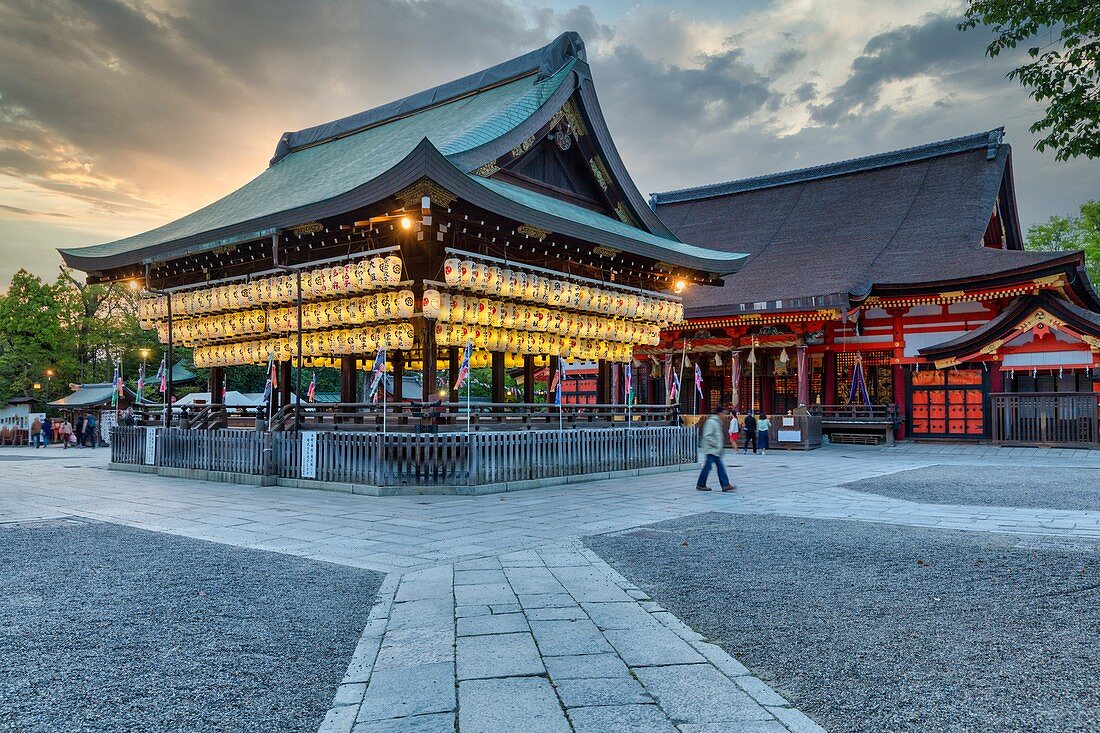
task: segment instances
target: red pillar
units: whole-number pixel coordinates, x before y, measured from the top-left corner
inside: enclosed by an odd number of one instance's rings
[[[893,392],[892,401],[898,405],[898,409],[901,414],[906,414],[906,399],[905,368],[900,364],[894,364],[892,370]],[[906,436],[906,425],[903,421],[896,431],[896,439],[904,439]]]
[[[831,343],[827,348],[823,355],[823,390],[824,394],[823,401],[826,405],[837,405],[836,394],[837,364],[836,353],[832,349]]]

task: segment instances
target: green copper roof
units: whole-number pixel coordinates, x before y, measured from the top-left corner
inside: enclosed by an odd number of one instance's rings
[[[730,263],[748,256],[702,248],[658,236],[595,211],[555,198],[497,180],[485,178],[470,174],[470,178],[494,192],[528,208],[637,242],[658,247],[664,250],[711,262],[718,272],[725,273],[732,270]]]
[[[452,101],[382,123],[352,134],[292,152],[239,189],[213,203],[164,226],[115,242],[61,251],[87,257],[113,255],[184,238],[326,200],[349,191],[377,177],[405,158],[425,137],[445,155],[455,155],[483,145],[503,135],[528,118],[563,84],[577,60],[571,58],[559,71],[540,82],[535,73]]]

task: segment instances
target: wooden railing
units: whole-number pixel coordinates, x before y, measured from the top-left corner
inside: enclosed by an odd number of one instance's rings
[[[698,434],[695,429],[665,425],[551,430],[456,432],[435,435],[423,433],[371,433],[340,431],[311,433],[308,438],[300,430],[268,433],[238,430],[186,430],[174,428],[115,427],[112,433],[112,463],[145,464],[147,431],[154,431],[155,448],[152,465],[176,468],[239,473],[388,487],[411,486],[472,486],[675,465],[696,461]],[[316,441],[315,459],[310,462],[302,446],[306,440]]]
[[[1042,393],[1032,394],[1010,393],[995,393],[991,395],[992,413],[991,418],[992,442],[997,445],[1026,445],[1084,447],[1097,447],[1100,443],[1098,431],[1098,394],[1087,393]]]
[[[888,423],[894,426],[900,424],[902,419],[898,405],[894,403],[880,405],[814,405],[809,408],[810,413],[822,417],[824,422],[835,420]]]
[[[547,429],[604,426],[629,422],[634,427],[672,425],[678,421],[677,407],[665,405],[583,405],[567,404],[560,407],[543,403],[413,402],[383,404],[379,403],[309,403],[287,405],[277,411],[271,422],[273,430],[293,430],[296,424],[303,430],[339,430],[377,432],[465,432],[469,423],[471,431]]]

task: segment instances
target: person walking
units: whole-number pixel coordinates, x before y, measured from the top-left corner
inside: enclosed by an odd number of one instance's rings
[[[744,437],[743,453],[747,454],[751,442],[753,454],[757,453],[757,421],[751,408],[746,415],[742,425],[741,431]]]
[[[83,447],[84,429],[86,417],[82,412],[75,417],[74,433],[76,440],[76,447]]]
[[[86,418],[84,424],[84,433],[82,439],[82,445],[86,445],[90,443],[91,448],[97,448],[97,439],[96,434],[97,420],[94,414],[89,414]]]
[[[706,485],[712,465],[716,467],[721,488],[723,492],[733,491],[735,487],[729,481],[725,467],[722,460],[724,452],[725,440],[722,421],[728,413],[728,409],[724,406],[719,406],[715,414],[711,415],[704,425],[700,442],[700,451],[704,457],[704,465],[697,481],[697,490],[704,491],[712,490]]]
[[[41,420],[36,416],[32,422],[29,430],[30,444],[37,449],[41,440],[42,426]]]
[[[63,444],[63,449],[68,449],[73,430],[73,426],[68,420],[64,420],[59,427],[59,438]]]
[[[757,423],[757,430],[758,436],[757,441],[762,455],[766,454],[766,451],[769,446],[769,439],[770,421],[767,415],[762,413]]]
[[[42,440],[44,447],[48,447],[53,443],[54,425],[50,417],[47,415],[44,420],[42,426]]]

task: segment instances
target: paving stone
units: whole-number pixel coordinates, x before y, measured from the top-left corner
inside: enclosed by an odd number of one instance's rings
[[[438,713],[434,714],[420,715],[388,720],[363,722],[355,726],[353,733],[455,733],[455,717],[453,713]]]
[[[605,638],[591,621],[586,618],[576,620],[564,620],[530,621],[530,627],[538,644],[540,653],[545,657],[550,656],[575,655],[604,653],[613,651]]]
[[[359,641],[353,654],[342,682],[346,683],[365,682],[369,680],[381,643],[381,636],[362,636]]]
[[[545,669],[530,633],[512,633],[483,636],[459,637],[457,644],[457,673],[460,680],[483,678],[505,677],[543,674]]]
[[[460,570],[456,570],[454,574],[454,585],[499,584],[509,582],[503,571],[498,567],[489,569]]]
[[[453,664],[445,662],[411,667],[375,670],[368,685],[358,717],[359,721],[380,720],[435,713],[455,711],[455,685]]]
[[[709,664],[693,664],[657,667],[637,668],[634,672],[650,694],[654,696],[659,704],[672,719],[685,723],[726,723],[755,720],[771,720],[772,716],[730,680]]]
[[[475,605],[471,606],[456,606],[454,614],[456,618],[473,617],[483,615],[488,615],[492,613],[492,611],[488,605]]]
[[[519,613],[522,609],[518,603],[498,603],[490,605],[490,612],[494,614],[502,614]]]
[[[449,599],[423,599],[393,604],[387,630],[414,628],[443,628],[453,624],[454,614],[454,603]]]
[[[514,591],[519,594],[565,593],[565,589],[549,569],[541,567],[534,568],[506,568],[504,572]]]
[[[355,723],[358,708],[354,706],[344,706],[332,708],[328,711],[319,728],[317,733],[350,733]]]
[[[337,707],[351,705],[360,705],[367,686],[365,683],[350,683],[339,685],[330,707]]]
[[[454,658],[454,626],[446,628],[414,628],[389,630],[385,635],[375,665],[375,670],[399,667],[405,667],[442,662],[452,662]]]
[[[484,583],[458,586],[454,586],[454,594],[457,605],[487,605],[516,603],[516,597],[507,582],[499,582],[495,583]]]
[[[682,724],[678,726],[680,733],[791,733],[784,725],[774,720],[765,721],[748,721],[713,723],[694,723]]]
[[[557,697],[547,679],[539,677],[519,677],[504,679],[471,680],[459,682],[459,728],[464,733],[573,733],[562,711]]]
[[[543,661],[549,674],[554,681],[570,679],[587,678],[629,677],[630,673],[623,661],[614,653],[604,653],[551,657],[545,657]]]
[[[603,630],[614,629],[627,629],[649,627],[660,627],[659,623],[636,602],[631,601],[625,602],[597,603],[582,603],[581,607],[585,610],[598,627]]]
[[[613,677],[611,678],[584,678],[560,680],[555,680],[555,686],[563,704],[568,708],[591,706],[600,706],[653,703],[653,699],[634,678],[626,677]]]
[[[529,608],[525,610],[525,614],[530,621],[548,620],[568,620],[587,619],[588,617],[582,608],[576,605],[566,607]]]
[[[734,679],[735,683],[755,700],[759,703],[766,706],[776,706],[781,707],[791,704],[787,700],[777,693],[768,685],[759,679],[753,676],[742,676]]]
[[[604,631],[604,635],[623,659],[630,667],[687,664],[705,661],[703,657],[688,644],[666,628],[659,626],[653,627],[646,627],[638,629],[616,629]]]
[[[769,707],[768,710],[785,725],[791,733],[826,733],[826,730],[800,711],[789,707]]]
[[[721,671],[729,677],[738,677],[750,674],[749,670],[742,664],[717,645],[706,642],[691,642],[692,646]]]
[[[523,594],[518,596],[519,602],[523,609],[558,607],[572,607],[576,606],[576,602],[572,596],[562,593],[551,593],[549,594]]]
[[[670,723],[667,717],[656,705],[647,704],[643,705],[631,705],[575,708],[568,712],[576,733],[677,733],[677,729]]]
[[[460,570],[472,570],[499,569],[501,566],[498,557],[488,557],[484,558],[477,558],[458,562],[453,565],[456,572]]]
[[[521,613],[512,614],[497,614],[457,619],[457,630],[458,636],[469,636],[518,632],[526,632],[530,630],[525,616]]]

